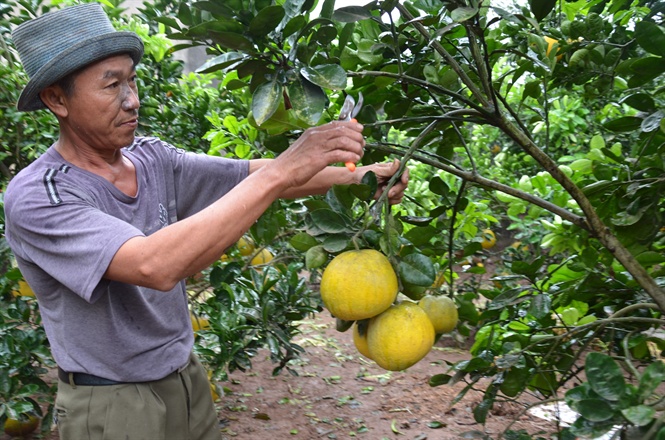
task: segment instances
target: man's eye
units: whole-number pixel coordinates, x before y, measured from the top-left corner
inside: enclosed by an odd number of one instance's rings
[[[106,87],[109,88],[117,88],[119,84],[118,82],[114,82],[110,84]]]

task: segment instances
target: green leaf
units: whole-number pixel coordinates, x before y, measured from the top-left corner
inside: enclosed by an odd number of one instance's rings
[[[641,124],[640,128],[644,132],[649,133],[655,131],[659,129],[662,120],[665,119],[665,115],[662,111],[658,111],[646,117]]]
[[[643,266],[648,267],[665,262],[665,256],[662,252],[650,251],[646,251],[635,256],[636,260]]]
[[[468,20],[474,17],[478,12],[477,8],[465,7],[458,7],[451,12],[451,19],[455,22],[460,23]]]
[[[484,398],[473,410],[474,420],[478,423],[484,424],[490,409],[492,408],[494,402],[494,398]]]
[[[336,233],[347,232],[347,225],[344,218],[339,214],[329,209],[319,209],[310,213],[310,216],[315,226],[316,226],[324,232],[334,234]]]
[[[275,112],[279,106],[282,96],[282,86],[277,80],[277,75],[273,75],[273,79],[258,86],[253,95],[252,102],[252,110],[255,121],[260,126],[269,119]]]
[[[556,4],[556,0],[529,0],[530,9],[532,13],[538,22],[542,21],[554,8]]]
[[[237,64],[246,60],[245,55],[239,52],[227,52],[223,54],[210,59],[204,63],[197,70],[196,68],[196,73],[206,73],[215,72]]]
[[[378,181],[376,175],[373,171],[371,171],[364,174],[361,180],[361,184],[369,187],[369,194],[366,194],[364,189],[358,187],[359,192],[353,192],[360,200],[368,201],[372,199],[376,193],[378,189]],[[352,191],[355,191],[354,187],[352,185]],[[366,197],[362,197],[364,194]]]
[[[656,108],[655,102],[651,95],[644,93],[634,93],[622,99],[619,103],[625,104],[638,110],[645,112],[653,112]]]
[[[621,410],[622,415],[631,423],[636,426],[646,426],[654,420],[655,412],[654,408],[646,405],[637,405]]]
[[[323,245],[324,248],[327,252],[334,253],[340,252],[348,247],[350,242],[350,237],[346,235],[338,234],[340,235],[331,235],[325,238]]]
[[[633,116],[625,116],[607,122],[602,125],[607,129],[616,132],[622,132],[635,131],[639,129],[642,122],[642,118],[637,117]]]
[[[625,391],[625,381],[620,368],[610,356],[596,352],[592,352],[587,355],[585,362],[585,370],[589,384],[593,390],[600,396],[609,401],[618,401],[623,395]]]
[[[549,295],[545,294],[538,294],[533,297],[529,309],[529,313],[538,319],[542,318],[549,315],[551,311],[551,299]]]
[[[299,15],[290,19],[283,29],[282,34],[284,38],[286,38],[294,34],[302,29],[306,25],[307,21],[303,15]]]
[[[628,87],[639,87],[656,78],[664,72],[665,72],[665,64],[662,57],[644,57],[637,60],[630,64],[630,69],[635,73],[628,81]]]
[[[300,69],[300,72],[302,76],[312,83],[326,89],[337,90],[344,90],[347,86],[347,75],[345,70],[340,66],[336,64],[324,64],[313,67],[305,66]]]
[[[313,84],[302,76],[298,76],[296,80],[287,86],[289,98],[295,115],[309,125],[312,126],[317,124],[321,118],[327,100],[326,96],[319,86]]]
[[[597,422],[592,422],[580,416],[569,429],[574,435],[585,438],[599,438],[615,427],[613,421]]]
[[[375,191],[372,191],[372,186],[365,184],[354,184],[349,187],[350,191],[358,200],[365,201],[370,201],[373,197]]]
[[[447,374],[436,374],[432,376],[431,376],[428,382],[431,387],[434,387],[448,384],[452,376],[451,376]]]
[[[235,16],[234,11],[231,6],[221,2],[205,1],[201,1],[199,2],[195,2],[191,5],[200,10],[205,11],[211,12],[214,16],[222,16],[231,19]]]
[[[307,252],[305,256],[306,266],[307,269],[313,269],[318,268],[322,266],[326,263],[328,259],[328,255],[322,245],[310,248]]]
[[[500,391],[508,397],[514,397],[525,388],[527,379],[529,378],[528,372],[520,368],[512,368],[504,372],[503,376],[503,380],[500,386]]]
[[[429,182],[429,190],[435,194],[443,196],[447,196],[449,194],[450,190],[449,186],[438,176],[434,176]]]
[[[299,232],[291,238],[289,242],[291,246],[295,249],[299,251],[304,252],[315,246],[319,244],[317,240],[313,237],[305,232]]]
[[[644,371],[640,379],[638,389],[638,395],[639,401],[643,401],[650,397],[659,385],[665,381],[665,363],[658,361],[651,363]]]
[[[448,424],[437,421],[430,421],[432,422],[428,422],[427,426],[432,429],[438,429],[443,428],[448,426],[446,425]]]
[[[208,35],[214,42],[223,47],[234,50],[249,51],[253,50],[253,43],[242,35],[236,32],[218,31],[211,30]]]
[[[576,410],[580,413],[581,416],[590,421],[597,422],[608,420],[614,416],[614,410],[605,400],[599,399],[583,399],[578,402]]]
[[[417,286],[430,286],[434,283],[436,276],[436,269],[430,258],[425,255],[418,253],[413,253],[408,255],[407,255],[399,262],[398,271],[402,282]]]
[[[321,17],[330,19],[332,16],[334,9],[335,0],[324,0],[321,10],[320,15]]]
[[[344,23],[351,23],[359,21],[366,19],[372,18],[372,14],[365,8],[360,6],[349,6],[336,9],[332,15],[332,20]]]
[[[250,22],[249,27],[249,31],[253,36],[260,37],[266,36],[271,32],[276,29],[286,15],[284,8],[278,4],[261,9],[258,13]]]
[[[188,27],[192,25],[193,24],[192,17],[192,12],[190,7],[185,3],[181,3],[178,10],[178,15],[177,13],[178,18],[184,25]]]
[[[665,57],[665,31],[662,27],[651,21],[643,20],[637,23],[635,27],[635,36],[637,43],[649,53],[663,57]]]

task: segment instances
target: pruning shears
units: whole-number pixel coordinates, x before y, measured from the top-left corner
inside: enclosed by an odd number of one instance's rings
[[[339,115],[338,120],[343,121],[350,121],[355,118],[360,111],[363,105],[363,96],[361,92],[359,92],[357,104],[352,95],[347,95]],[[345,165],[349,171],[355,171],[356,165],[352,162],[346,162]]]

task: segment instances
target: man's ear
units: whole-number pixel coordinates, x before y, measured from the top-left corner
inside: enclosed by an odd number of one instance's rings
[[[68,115],[68,111],[66,103],[66,97],[62,88],[56,85],[51,85],[42,90],[39,95],[43,103],[58,117],[65,117]]]

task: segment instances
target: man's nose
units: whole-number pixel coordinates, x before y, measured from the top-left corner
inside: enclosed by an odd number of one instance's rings
[[[124,89],[122,95],[122,110],[129,111],[136,110],[140,107],[140,103],[137,91],[128,85],[126,83],[123,87]]]

